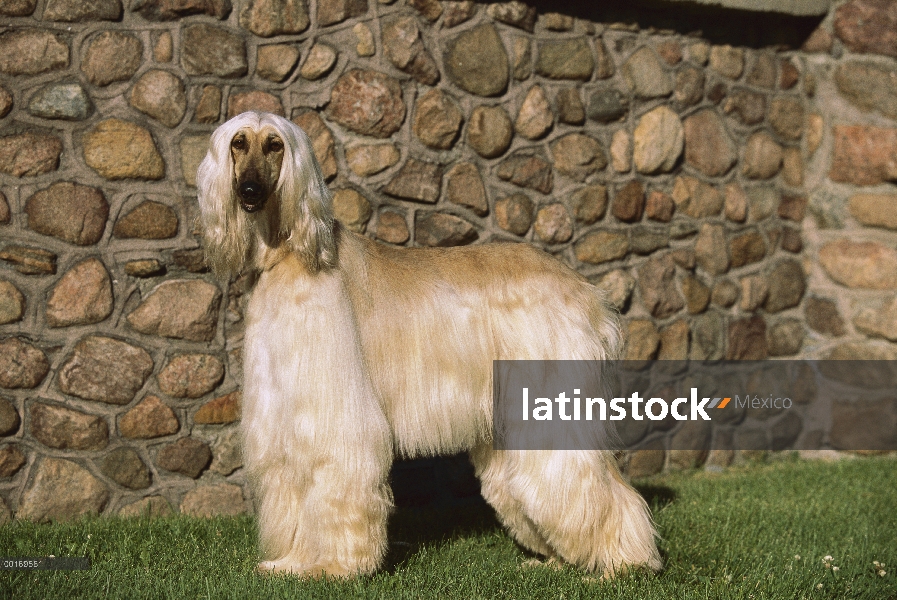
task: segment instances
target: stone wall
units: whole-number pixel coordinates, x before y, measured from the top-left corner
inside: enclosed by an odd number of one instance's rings
[[[856,0],[837,6],[800,50],[711,45],[697,36],[542,12],[523,5],[419,0],[154,0],[0,0],[0,513],[39,520],[86,513],[129,514],[144,510],[231,514],[249,510],[236,435],[239,403],[242,280],[225,285],[207,273],[197,239],[195,173],[211,131],[229,117],[252,108],[290,117],[307,131],[333,191],[337,215],[346,226],[393,245],[445,246],[500,240],[523,241],[545,248],[605,288],[625,318],[629,358],[762,358],[770,356],[894,356],[897,337],[897,242],[893,180],[897,178],[896,2]],[[708,453],[694,453],[683,463],[656,449],[628,466],[634,474],[703,463]]]

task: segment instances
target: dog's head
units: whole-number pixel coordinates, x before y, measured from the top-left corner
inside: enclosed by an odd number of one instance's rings
[[[333,266],[336,262],[331,199],[309,139],[301,129],[286,119],[269,113],[245,112],[227,121],[212,133],[209,151],[198,170],[197,182],[207,259],[218,276],[228,276],[247,268],[261,269],[272,251],[296,253],[311,273]]]

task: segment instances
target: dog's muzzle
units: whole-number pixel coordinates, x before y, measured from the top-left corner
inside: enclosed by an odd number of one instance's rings
[[[245,181],[238,186],[238,193],[241,200],[241,208],[248,213],[252,213],[257,211],[264,207],[267,196],[263,185],[254,181]]]

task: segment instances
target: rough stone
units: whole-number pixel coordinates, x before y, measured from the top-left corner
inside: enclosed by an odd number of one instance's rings
[[[241,487],[237,485],[224,483],[224,484],[198,486],[187,493],[181,503],[180,508],[180,513],[193,517],[205,518],[234,516],[247,513]]]
[[[786,140],[791,140],[795,141],[800,140],[803,133],[805,116],[803,106],[799,99],[788,96],[774,98],[771,102],[768,116],[770,124],[775,132]]]
[[[513,134],[513,127],[509,116],[501,106],[477,106],[472,112],[467,129],[467,140],[469,145],[479,154],[485,158],[494,158],[504,153],[510,145]]]
[[[835,34],[852,52],[879,54],[887,56],[897,57],[897,6],[890,2],[879,0],[852,0],[836,8],[833,24]]]
[[[405,117],[405,106],[402,96],[402,90],[398,82],[393,78],[378,72],[354,69],[343,74],[334,86],[331,92],[330,103],[327,108],[328,117],[349,130],[365,135],[381,138],[389,137],[399,129]]]
[[[657,358],[660,360],[688,360],[689,341],[690,333],[688,323],[684,320],[680,319],[663,328],[660,333],[660,346]]]
[[[372,215],[372,209],[369,201],[360,193],[350,188],[344,188],[335,191],[333,195],[333,205],[334,217],[350,230],[359,233],[363,233],[369,220]]]
[[[0,448],[0,477],[6,478],[11,477],[17,473],[26,462],[26,457],[17,444],[7,444]]]
[[[634,479],[651,476],[662,472],[666,457],[666,452],[663,447],[663,442],[660,440],[655,440],[644,447],[632,452],[627,467],[627,475]]]
[[[897,128],[887,128],[859,125],[838,125],[833,130],[834,146],[829,177],[832,181],[860,185],[875,185],[897,179]]]
[[[439,164],[421,161],[409,158],[396,175],[382,190],[386,194],[399,198],[428,203],[434,203],[439,199],[442,177],[442,168]]]
[[[729,95],[723,105],[723,109],[726,114],[734,114],[742,124],[749,125],[754,125],[763,121],[766,111],[766,97],[762,94],[741,88],[738,88]]]
[[[574,216],[578,222],[588,225],[594,223],[599,220],[604,216],[608,203],[608,196],[606,187],[602,185],[589,185],[573,193],[571,197],[571,207],[573,210]]]
[[[629,361],[637,361],[650,360],[656,357],[657,352],[659,348],[660,337],[656,327],[653,322],[646,320],[632,320],[627,325],[626,344],[624,354],[624,360]]]
[[[517,27],[531,33],[533,33],[537,17],[537,11],[535,7],[531,7],[520,1],[514,0],[515,1],[490,4],[487,9],[488,16],[497,21]]]
[[[53,83],[43,88],[33,95],[28,106],[28,112],[34,116],[49,119],[76,120],[84,120],[89,116],[92,110],[92,105],[87,94],[78,83]]]
[[[851,61],[839,65],[835,72],[835,81],[841,94],[853,104],[866,111],[876,111],[892,119],[897,118],[897,70],[870,63]]]
[[[299,33],[307,29],[310,24],[307,0],[249,0],[243,7],[239,16],[240,26],[262,37],[271,37],[277,35]]]
[[[376,231],[376,237],[383,241],[394,244],[405,244],[410,238],[410,233],[404,216],[394,211],[384,211],[379,214]]]
[[[728,330],[728,341],[726,355],[726,360],[762,360],[768,356],[766,337],[766,324],[764,319],[759,315],[730,322]]]
[[[664,229],[641,226],[636,226],[631,231],[630,248],[635,253],[641,255],[647,255],[652,253],[659,249],[669,247],[669,237],[668,232]]]
[[[173,434],[177,432],[180,427],[177,417],[171,408],[166,405],[156,396],[148,396],[122,416],[119,422],[119,432],[124,438],[150,439]]]
[[[0,325],[17,322],[23,318],[25,306],[25,297],[12,282],[4,280],[0,280]]]
[[[787,185],[793,187],[801,187],[804,183],[804,165],[800,148],[789,147],[784,149],[783,158],[782,178]]]
[[[184,437],[161,448],[158,453],[156,461],[159,467],[168,471],[181,474],[191,478],[196,479],[204,471],[211,461],[211,452],[209,447],[206,443],[191,437]]]
[[[622,258],[629,252],[629,243],[627,234],[617,231],[594,231],[589,233],[575,243],[575,257],[581,262],[592,264],[600,264]]]
[[[887,450],[893,447],[897,439],[897,400],[890,398],[873,400],[863,399],[847,400],[837,399],[833,400],[831,412],[832,428],[829,433],[830,444],[836,449],[851,450]]]
[[[56,265],[57,255],[51,252],[39,249],[15,245],[7,245],[0,253],[0,259],[11,263],[20,273],[28,275],[39,274],[52,274],[56,272]]]
[[[767,132],[757,132],[750,137],[746,145],[742,167],[742,174],[751,179],[768,179],[779,173],[783,160],[783,149]]]
[[[144,260],[140,260],[128,261],[125,265],[125,272],[130,276],[143,278],[157,276],[165,273],[166,269],[160,261],[155,259],[148,259]]]
[[[538,85],[534,85],[527,94],[522,104],[514,125],[516,132],[526,138],[532,140],[540,139],[548,133],[553,125],[554,118],[547,95],[542,87]]]
[[[396,164],[400,158],[400,153],[393,143],[385,144],[368,144],[355,146],[345,149],[346,161],[351,170],[358,175],[364,177],[376,174]]]
[[[129,80],[136,72],[142,63],[143,51],[143,43],[135,36],[117,31],[104,31],[91,39],[88,44],[81,63],[81,69],[92,84],[99,86],[105,86],[115,82]]]
[[[194,114],[194,120],[199,123],[208,124],[217,122],[221,111],[222,91],[218,86],[210,85],[203,86],[200,98],[197,103]]]
[[[122,5],[121,0],[48,0],[42,16],[42,20],[51,21],[74,22],[93,21],[115,21],[120,19],[122,15]]]
[[[682,176],[675,179],[672,197],[677,211],[696,219],[704,218],[718,215],[723,208],[724,202],[722,194],[714,187],[690,176]]]
[[[91,130],[84,135],[84,159],[88,166],[108,180],[132,179],[148,179],[155,180],[162,179],[165,174],[165,164],[149,131],[141,126],[115,118],[111,118],[100,122]]]
[[[638,270],[638,279],[642,300],[646,308],[655,318],[663,319],[676,313],[686,305],[675,283],[675,266],[671,256],[667,253],[661,256],[653,257],[641,266]]]
[[[760,233],[755,230],[750,230],[746,232],[732,237],[729,247],[731,268],[736,268],[760,261],[766,256],[766,244]]]
[[[716,275],[724,273],[729,270],[729,259],[726,242],[725,229],[720,225],[709,223],[702,223],[695,245],[695,253],[697,264],[703,269],[709,273]]]
[[[120,509],[118,516],[125,518],[138,518],[142,517],[149,518],[170,516],[173,512],[170,504],[163,496],[147,496]]]
[[[695,68],[689,67],[679,70],[676,74],[673,99],[677,104],[683,107],[689,107],[698,103],[703,97],[705,80],[703,72]]]
[[[304,78],[311,81],[319,79],[325,76],[331,71],[336,63],[338,54],[336,50],[328,44],[320,43],[315,43],[310,50],[305,60],[300,68],[300,75]]]
[[[526,80],[532,73],[532,45],[529,39],[519,36],[514,38],[514,42],[512,52],[512,71],[514,79],[520,81]]]
[[[794,253],[800,253],[803,248],[803,241],[800,229],[785,227],[782,231],[782,235],[780,245],[783,250]]]
[[[897,229],[897,195],[891,194],[855,194],[849,200],[849,212],[856,220],[864,225],[889,229]]]
[[[37,29],[19,29],[5,32],[0,37],[0,72],[9,75],[34,75],[62,69],[69,66],[69,48],[66,42],[59,36],[55,35],[49,30]]]
[[[212,390],[222,381],[224,374],[224,366],[218,358],[212,355],[204,354],[182,354],[172,358],[157,376],[160,390],[169,396],[181,398],[199,398]]]
[[[166,71],[155,69],[148,71],[141,76],[132,89],[129,99],[130,104],[135,108],[157,120],[167,127],[175,127],[182,119],[186,111],[186,95],[184,86],[182,81],[174,75]]]
[[[178,225],[177,215],[173,209],[167,205],[159,202],[147,200],[142,203],[125,215],[119,218],[113,229],[113,235],[118,238],[127,239],[131,238],[144,239],[168,239],[177,235]]]
[[[181,169],[185,182],[189,185],[195,186],[197,169],[208,152],[209,146],[209,138],[208,134],[203,134],[199,135],[184,135],[181,139],[179,145],[181,160]]]
[[[469,20],[476,14],[477,6],[475,2],[468,0],[462,1],[442,1],[443,10],[443,28],[451,28]]]
[[[749,188],[746,192],[748,200],[748,213],[750,222],[760,222],[775,214],[781,203],[781,194],[775,187],[769,186],[755,186]]]
[[[665,106],[661,106],[644,115],[639,121],[634,132],[634,150],[633,157],[636,168],[641,173],[652,174],[660,172],[668,172],[672,170],[682,152],[684,145],[684,133],[682,124],[675,112]]]
[[[553,185],[553,179],[551,165],[541,157],[521,154],[515,154],[504,160],[496,170],[496,174],[501,180],[509,181],[517,186],[529,188],[547,194],[551,192]]]
[[[644,211],[645,203],[645,198],[644,189],[641,183],[637,180],[633,180],[624,185],[615,195],[612,206],[612,214],[621,221],[628,223],[636,222],[640,220]]]
[[[722,75],[731,79],[738,79],[743,72],[744,66],[744,49],[725,45],[723,46],[713,46],[710,51],[709,62],[711,68]]]
[[[22,134],[0,137],[0,172],[15,177],[30,177],[57,170],[59,163],[59,159],[63,148],[62,141],[56,136],[40,133],[27,132]]]
[[[30,408],[30,430],[34,438],[46,446],[57,449],[86,450],[98,450],[106,447],[109,439],[108,425],[102,417],[88,414],[59,406],[42,403],[33,403]]]
[[[897,289],[897,249],[875,242],[856,242],[846,239],[841,239],[836,241],[827,243],[819,250],[819,261],[826,272],[834,281],[851,288],[886,290]]]
[[[628,101],[618,90],[610,88],[596,90],[589,98],[587,116],[591,119],[601,123],[609,123],[619,120],[626,115],[628,108]]]
[[[768,313],[775,313],[798,305],[803,297],[806,286],[806,277],[800,263],[792,259],[787,259],[779,262],[769,274],[767,279],[769,292],[763,307]]]
[[[282,103],[278,97],[270,93],[258,90],[238,93],[232,93],[228,100],[227,116],[228,120],[244,112],[251,111],[269,112],[281,116],[285,116],[285,112]]]
[[[234,78],[244,76],[248,71],[245,42],[242,38],[226,29],[202,23],[187,25],[182,31],[182,39],[181,60],[182,66],[188,75],[211,75],[224,78]]]
[[[698,314],[705,311],[711,299],[711,290],[701,280],[696,277],[689,275],[682,280],[682,291],[685,297],[686,307],[690,314]]]
[[[145,350],[122,341],[102,336],[91,336],[80,341],[59,370],[58,384],[61,391],[84,399],[118,405],[126,405],[143,385],[153,368],[152,358]]]
[[[17,338],[11,337],[0,342],[0,387],[12,389],[22,388],[27,389],[35,388],[44,378],[49,370],[49,363],[45,354],[38,348]]]
[[[599,142],[593,138],[579,133],[570,133],[552,142],[550,146],[555,166],[561,173],[577,181],[583,182],[589,176],[604,169],[608,164],[606,156]]]
[[[538,74],[549,79],[557,79],[586,81],[591,78],[594,67],[594,62],[589,44],[584,38],[576,38],[560,40],[546,40],[539,43],[538,52],[535,69]]]
[[[0,224],[8,224],[11,219],[9,204],[4,194],[0,191]]]
[[[131,327],[142,333],[192,341],[210,341],[214,338],[217,327],[218,311],[221,299],[221,290],[216,286],[200,279],[166,281],[157,286],[126,319]]]
[[[776,82],[776,62],[774,56],[766,52],[761,52],[757,54],[753,67],[747,77],[746,82],[750,85],[767,89],[774,89]]]
[[[728,172],[734,164],[737,158],[737,151],[719,116],[713,110],[702,110],[684,119],[683,123],[685,144],[685,162],[710,177],[718,177]]]
[[[795,319],[785,319],[774,324],[768,331],[768,349],[770,356],[792,356],[798,353],[803,345],[804,335],[804,331],[803,326],[799,320]]]
[[[444,59],[445,71],[451,81],[465,91],[482,96],[496,96],[502,94],[507,88],[509,77],[509,66],[508,57],[500,37],[493,24],[485,23],[467,31],[450,41]]]
[[[33,194],[26,202],[25,211],[28,216],[28,226],[35,232],[56,237],[68,242],[83,246],[95,244],[102,238],[109,212],[109,206],[100,189],[67,182],[60,182]]]
[[[632,162],[631,158],[632,144],[630,136],[626,130],[620,129],[615,132],[612,137],[610,148],[611,165],[614,170],[619,173],[625,173],[630,171]]]
[[[298,48],[291,44],[271,44],[258,47],[257,58],[256,75],[270,81],[279,82],[285,81],[297,64],[300,56]]]
[[[217,439],[212,448],[213,459],[209,469],[213,472],[226,476],[243,466],[243,462],[241,446],[241,436],[238,429],[232,428]]]
[[[897,299],[892,298],[877,306],[868,306],[861,308],[853,320],[857,329],[870,336],[881,337],[891,341],[897,341]]]
[[[201,407],[197,411],[194,416],[194,423],[199,424],[226,424],[235,422],[240,419],[241,399],[241,393],[236,391],[208,402]]]
[[[808,201],[806,197],[789,195],[783,195],[777,211],[779,217],[800,223],[804,218]]]
[[[317,5],[317,16],[319,25],[325,26],[335,24],[351,18],[357,17],[366,13],[368,9],[368,5],[367,0],[321,0]]]
[[[458,136],[463,119],[461,111],[456,102],[439,89],[431,89],[417,100],[412,132],[426,145],[435,149],[446,150],[453,146]]]
[[[522,194],[512,194],[514,195],[497,200],[495,204],[495,219],[498,226],[505,230],[518,235],[524,235],[529,229],[533,220],[533,213],[534,209],[532,201],[526,196]]]
[[[151,21],[170,21],[192,15],[206,15],[221,19],[225,19],[231,10],[231,0],[137,0],[131,5],[131,10],[138,13],[145,19]]]
[[[415,234],[415,242],[421,246],[444,247],[466,245],[476,240],[478,236],[476,228],[468,222],[456,216],[438,212],[422,213],[416,213]]]
[[[23,493],[18,506],[17,518],[37,522],[43,522],[53,520],[67,520],[90,514],[97,514],[102,511],[109,499],[109,491],[100,481],[84,468],[69,460],[47,457],[42,459],[35,469],[33,477]]]
[[[61,327],[97,323],[103,321],[111,314],[113,307],[113,295],[110,277],[102,262],[95,258],[90,258],[77,264],[64,275],[53,289],[47,302],[46,317],[49,327]]]
[[[563,243],[571,239],[573,232],[573,222],[566,207],[560,203],[553,203],[539,209],[536,216],[535,231],[541,241],[547,244],[554,244]]]
[[[635,279],[626,270],[618,269],[609,272],[600,277],[595,283],[596,286],[605,292],[607,299],[618,311],[623,312],[627,307],[635,286]]]
[[[409,74],[420,83],[427,85],[432,85],[439,81],[440,75],[438,67],[423,43],[417,21],[414,16],[404,16],[387,21],[382,27],[382,42],[386,56],[395,67]]]
[[[565,88],[558,92],[556,98],[556,103],[559,122],[574,125],[582,125],[585,121],[586,115],[584,106],[577,88]]]
[[[454,165],[446,175],[447,180],[446,189],[446,198],[449,202],[469,208],[476,214],[484,217],[489,211],[488,201],[485,188],[479,171],[475,164],[465,162]]]
[[[135,450],[128,448],[119,448],[112,451],[105,456],[100,464],[100,468],[103,473],[121,486],[131,489],[144,489],[150,486],[151,480],[150,472]]]
[[[335,141],[331,131],[324,121],[316,111],[306,111],[293,118],[293,122],[301,128],[311,140],[313,149],[320,166],[322,174],[326,180],[330,180],[337,174],[338,170],[335,152]]]
[[[11,17],[18,16],[27,16],[33,13],[37,4],[37,0],[3,0],[0,4],[0,14]]]
[[[373,34],[368,26],[364,23],[358,23],[352,28],[357,40],[356,52],[359,57],[367,57],[375,55],[376,51],[376,48]]]
[[[154,36],[153,55],[155,62],[160,63],[170,63],[173,57],[173,40],[170,32],[166,31],[162,31],[156,36]]]
[[[670,196],[662,192],[654,190],[648,196],[647,201],[644,205],[645,214],[652,220],[663,222],[669,222],[672,218],[673,214],[675,210],[675,206]],[[643,197],[639,202],[644,202]]]
[[[674,89],[674,84],[672,78],[663,67],[655,52],[650,48],[646,46],[634,52],[624,64],[622,69],[623,75],[633,94],[638,98],[646,99],[670,96]]]

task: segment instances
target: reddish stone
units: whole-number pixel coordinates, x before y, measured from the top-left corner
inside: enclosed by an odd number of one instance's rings
[[[57,136],[27,132],[19,135],[12,135],[0,138],[0,172],[16,177],[30,177],[56,170],[59,164],[59,160],[63,147],[62,142]]]
[[[207,393],[216,387],[224,377],[224,367],[220,360],[214,356],[205,354],[184,354],[172,358],[159,374],[158,379],[160,389],[169,396],[178,397],[197,398]]]
[[[360,134],[381,138],[389,137],[399,129],[405,117],[405,105],[403,100],[401,87],[395,79],[381,73],[357,69],[353,69],[342,75],[332,89],[329,104],[326,111],[329,117],[344,127]]]
[[[49,447],[59,449],[88,450],[96,450],[104,448],[108,443],[108,425],[102,417],[84,413],[59,406],[41,403],[34,403],[30,409],[30,429],[33,436],[40,442]]]
[[[615,195],[612,206],[612,214],[618,219],[624,222],[629,223],[635,222],[641,219],[645,206],[645,197],[643,187],[639,181],[633,180],[628,183],[621,189]]]
[[[20,388],[30,389],[36,387],[44,378],[49,370],[49,363],[45,354],[40,349],[17,338],[10,337],[0,342],[0,387],[13,389]]]
[[[244,112],[251,111],[256,111],[272,113],[281,116],[285,116],[284,108],[280,100],[275,96],[269,93],[256,90],[240,93],[231,95],[228,102],[227,118],[229,119]]]
[[[215,399],[203,405],[194,415],[194,423],[201,424],[226,424],[235,422],[240,418],[241,400],[241,393],[237,391]]]
[[[713,177],[721,176],[730,170],[737,159],[737,151],[719,116],[713,110],[703,110],[685,119],[683,123],[685,139],[685,162],[707,175]]]
[[[28,199],[25,206],[29,228],[41,234],[54,236],[71,243],[83,246],[95,244],[102,238],[109,212],[109,205],[100,189],[67,182],[60,182],[37,192]]]
[[[897,4],[891,0],[852,0],[836,9],[834,20],[834,32],[850,50],[855,52],[880,54],[897,58]]]
[[[179,430],[179,422],[172,409],[166,405],[157,396],[148,396],[122,416],[119,423],[119,431],[122,436],[128,438],[149,439],[174,434]]]
[[[763,318],[759,316],[754,316],[749,318],[741,319],[730,323],[728,333],[728,343],[726,355],[726,360],[762,360],[768,356],[766,333],[766,324]]]
[[[897,179],[897,128],[887,128],[859,125],[841,125],[834,128],[834,146],[832,162],[829,177],[832,181],[860,185],[875,185]]]
[[[72,353],[59,370],[58,380],[60,391],[89,400],[119,405],[127,404],[141,387],[152,370],[153,362],[149,354],[143,349],[115,339],[98,336],[92,336],[84,339],[77,344]]]

